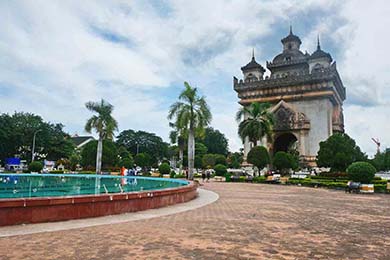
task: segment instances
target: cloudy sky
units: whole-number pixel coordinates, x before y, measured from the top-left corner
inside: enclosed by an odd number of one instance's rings
[[[368,154],[372,155],[376,149],[370,138],[375,137],[380,139],[383,147],[390,147],[390,51],[388,45],[390,41],[390,5],[387,0],[357,1],[310,0],[306,1],[260,0],[223,1],[217,0],[177,1],[173,0],[137,1],[88,1],[56,0],[47,1],[0,1],[0,112],[29,111],[40,115],[47,121],[62,122],[69,133],[85,134],[82,128],[90,114],[84,107],[85,102],[104,98],[115,106],[114,115],[119,122],[120,129],[141,129],[157,133],[167,140],[169,129],[166,117],[169,106],[176,98],[183,87],[184,80],[197,87],[207,98],[213,113],[212,126],[218,129],[228,137],[231,151],[238,150],[241,146],[237,133],[234,115],[238,108],[237,97],[232,86],[232,76],[241,77],[240,67],[250,61],[251,49],[255,48],[256,60],[265,66],[265,61],[270,60],[281,51],[280,39],[287,35],[290,22],[295,34],[299,35],[303,42],[301,50],[311,52],[315,51],[316,37],[320,33],[322,48],[333,55],[347,91],[347,99],[344,106],[346,130]]]

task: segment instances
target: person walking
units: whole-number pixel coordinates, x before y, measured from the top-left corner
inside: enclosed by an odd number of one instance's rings
[[[202,182],[205,182],[206,177],[206,173],[203,169],[202,174]]]
[[[208,183],[211,175],[211,170],[207,170],[206,173],[207,181]]]

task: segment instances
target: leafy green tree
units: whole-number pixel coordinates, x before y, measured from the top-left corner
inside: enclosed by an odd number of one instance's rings
[[[126,147],[119,145],[118,149],[118,153],[121,159],[122,158],[126,158],[130,156],[131,156],[131,154],[126,148]]]
[[[299,155],[295,153],[291,154],[293,153],[287,153],[289,159],[291,163],[291,169],[296,170],[299,168]]]
[[[272,138],[272,129],[274,121],[273,114],[269,110],[272,104],[266,103],[253,102],[248,106],[244,106],[238,111],[236,115],[236,119],[239,124],[238,133],[242,140],[244,141],[247,136],[249,141],[256,145],[258,141],[265,137],[267,137],[270,141]]]
[[[178,146],[176,145],[169,145],[168,148],[167,157],[170,158],[179,158],[177,157],[178,153]]]
[[[92,116],[87,122],[85,126],[85,132],[91,133],[94,129],[99,136],[98,141],[96,156],[96,173],[99,174],[101,173],[102,162],[103,146],[103,140],[106,139],[113,140],[114,135],[114,131],[118,130],[118,124],[116,120],[112,116],[113,106],[103,99],[99,102],[88,102],[85,104],[86,108],[92,112],[98,114]]]
[[[214,154],[215,158],[215,164],[221,164],[227,166],[227,162],[226,157],[222,154]]]
[[[212,168],[214,167],[216,163],[216,162],[215,158],[216,159],[214,154],[205,154],[202,159],[202,162],[203,168]]]
[[[290,170],[293,166],[293,162],[292,164],[291,156],[287,153],[282,151],[278,151],[280,152],[275,153],[273,160],[273,166],[277,169],[283,173],[286,173],[289,168]]]
[[[354,140],[344,133],[336,133],[329,137],[326,141],[320,142],[320,147],[317,158],[317,162],[318,166],[323,167],[331,167],[331,171],[345,171],[348,166],[354,162],[359,161],[366,161],[367,157],[361,152],[360,148],[356,144]]]
[[[101,159],[103,168],[107,168],[117,166],[119,162],[118,149],[116,145],[113,141],[109,140],[103,140],[103,146],[102,155]],[[92,168],[96,165],[96,156],[98,144],[98,141],[91,141],[86,144],[83,148],[81,152],[81,163],[83,167]]]
[[[195,155],[194,167],[197,169],[203,168],[202,167],[203,165],[202,160],[203,156],[197,155]]]
[[[135,163],[138,166],[143,168],[150,167],[152,164],[152,160],[151,156],[147,153],[139,153],[134,157]]]
[[[168,116],[169,120],[175,119],[174,124],[180,129],[184,129],[188,131],[188,175],[189,179],[193,179],[193,175],[195,152],[195,131],[198,129],[203,129],[210,123],[212,116],[209,108],[206,102],[204,97],[199,97],[197,88],[193,88],[186,82],[184,81],[185,89],[179,96],[179,101],[174,103],[170,108]]]
[[[63,131],[63,125],[44,122],[40,116],[28,113],[16,112],[12,115],[6,114],[0,114],[0,160],[4,161],[5,158],[17,156],[29,161],[31,158],[33,134],[36,133],[36,145],[35,150],[36,154],[35,158],[39,160],[42,159],[46,159],[56,161],[63,158],[68,158],[73,153],[74,145],[70,138],[70,136]]]
[[[170,164],[165,163],[161,163],[163,164],[160,164],[159,169],[159,171],[161,175],[170,174],[171,169],[169,165]]]
[[[264,146],[254,146],[249,152],[247,156],[247,161],[257,167],[259,171],[265,167],[270,163],[270,158],[269,154],[267,150]]]
[[[203,157],[208,151],[207,147],[202,143],[195,142],[195,154],[201,156],[199,157]]]
[[[76,166],[81,164],[81,154],[80,156],[79,152],[74,152],[69,158],[70,165],[70,169],[74,171],[74,170],[78,167]]]
[[[161,137],[157,136],[156,134],[143,131],[136,131],[129,129],[130,130],[125,130],[120,133],[117,137],[117,144],[124,147],[133,154],[141,153],[145,153],[149,154],[152,158],[153,162],[156,162],[168,156],[168,144],[163,141]]]
[[[208,153],[227,155],[228,153],[228,140],[223,133],[211,127],[207,127],[205,130],[204,136],[203,138],[199,138],[199,142],[202,142],[207,148]]]
[[[37,161],[34,161],[30,163],[28,167],[29,171],[32,172],[41,172],[43,168],[43,164],[41,162]]]
[[[218,165],[215,165],[214,169],[217,176],[222,176],[226,175],[227,171],[227,167],[226,166],[221,164],[216,164]]]
[[[170,142],[173,144],[177,144],[179,161],[180,168],[180,172],[183,165],[184,149],[185,151],[186,143],[186,139],[188,138],[188,134],[185,128],[181,128],[174,123],[172,123],[170,122],[169,124],[171,128],[173,128],[174,129],[170,131],[169,136]]]
[[[388,150],[381,153],[377,153],[373,159],[371,161],[372,165],[379,171],[383,171],[390,170],[390,150]]]
[[[239,152],[234,152],[229,154],[227,159],[228,165],[230,168],[234,168],[235,169],[240,168],[241,164],[243,161],[243,154]]]
[[[128,169],[130,169],[134,167],[134,160],[132,156],[130,155],[132,154],[128,154],[127,157],[122,157],[121,161],[120,162],[120,166],[122,166]]]
[[[352,181],[364,183],[366,184],[371,183],[375,175],[376,171],[375,167],[369,163],[365,162],[354,162],[347,168],[347,172],[349,177]]]
[[[47,130],[47,134],[45,138],[47,143],[44,148],[42,152],[46,154],[45,159],[54,161],[63,158],[69,158],[73,152],[75,148],[75,146],[69,135],[62,130],[63,126],[62,124],[49,124]],[[41,132],[37,134],[41,136]]]

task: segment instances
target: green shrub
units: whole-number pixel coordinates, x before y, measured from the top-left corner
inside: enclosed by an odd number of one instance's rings
[[[348,176],[347,175],[346,173],[345,176],[339,176],[341,177],[333,176],[321,176],[323,175],[317,176],[309,176],[313,179],[328,180],[338,180],[336,181],[344,180],[349,180]]]
[[[226,166],[227,164],[226,157],[224,155],[220,154],[216,154],[214,155],[215,157],[215,163],[216,165],[221,164]]]
[[[265,167],[270,163],[270,159],[269,154],[267,150],[264,146],[254,146],[249,152],[247,156],[247,161],[252,164],[256,166],[259,170],[259,171]]]
[[[49,172],[51,174],[62,174],[65,172],[62,170],[54,170]]]
[[[144,172],[141,172],[141,175],[144,177],[150,177],[151,175],[152,174],[148,171]]]
[[[225,182],[231,182],[231,174],[227,174],[229,173],[225,174]]]
[[[370,183],[373,179],[375,175],[376,170],[374,166],[373,167],[370,163],[364,162],[354,162],[347,168],[347,172],[349,177],[352,181],[364,183]]]
[[[258,183],[265,183],[266,179],[264,176],[258,176],[253,178],[253,182]]]
[[[166,163],[162,163],[159,167],[159,170],[160,174],[164,175],[165,174],[170,174],[171,170],[170,166],[168,166],[170,165]]]
[[[37,161],[34,161],[30,163],[28,167],[29,171],[32,172],[40,172],[43,168],[43,164],[41,162]]]
[[[371,182],[374,184],[387,184],[387,180],[381,179],[380,180],[373,178],[375,179]]]
[[[227,172],[227,168],[226,166],[221,164],[217,164],[214,168],[215,172],[216,175],[219,176],[224,176]]]
[[[176,172],[173,170],[171,170],[170,174],[170,178],[175,178]]]
[[[288,153],[281,151],[279,151],[274,155],[273,162],[274,167],[279,170],[283,172],[285,172],[293,167],[293,163]]]
[[[200,178],[202,175],[199,173],[195,173],[194,176],[194,178]]]
[[[375,184],[374,187],[374,191],[378,193],[386,193],[387,184]]]
[[[78,172],[78,174],[96,174],[96,172],[94,171],[81,171],[83,172]]]
[[[124,158],[120,161],[120,166],[122,166],[128,169],[132,169],[134,166],[134,160],[131,156],[130,154],[128,157]]]
[[[177,174],[173,177],[176,178],[185,178],[187,177],[183,174]]]
[[[323,172],[318,176],[322,177],[337,178],[348,178],[348,174],[344,172]]]

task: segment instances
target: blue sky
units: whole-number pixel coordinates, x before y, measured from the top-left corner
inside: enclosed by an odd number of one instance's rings
[[[45,120],[64,123],[69,133],[84,134],[83,125],[90,114],[84,107],[85,102],[104,98],[115,106],[114,116],[118,119],[120,130],[132,128],[155,132],[167,140],[169,129],[166,117],[168,109],[179,93],[185,80],[198,87],[207,98],[214,116],[212,124],[228,137],[231,150],[237,150],[241,147],[234,115],[238,108],[237,97],[232,86],[232,76],[241,77],[240,67],[249,62],[253,47],[258,62],[265,64],[281,51],[280,39],[287,35],[290,23],[303,42],[301,49],[314,52],[316,44],[316,36],[320,34],[322,48],[333,55],[347,91],[347,100],[344,107],[346,130],[369,155],[375,153],[375,146],[370,139],[375,136],[380,139],[383,147],[390,146],[390,126],[388,122],[390,107],[390,57],[388,50],[390,18],[390,5],[385,1],[327,1],[323,0],[269,1],[250,0],[234,1],[169,1],[38,1],[0,1],[0,13],[2,24],[0,32],[0,112],[27,111],[41,115]]]

